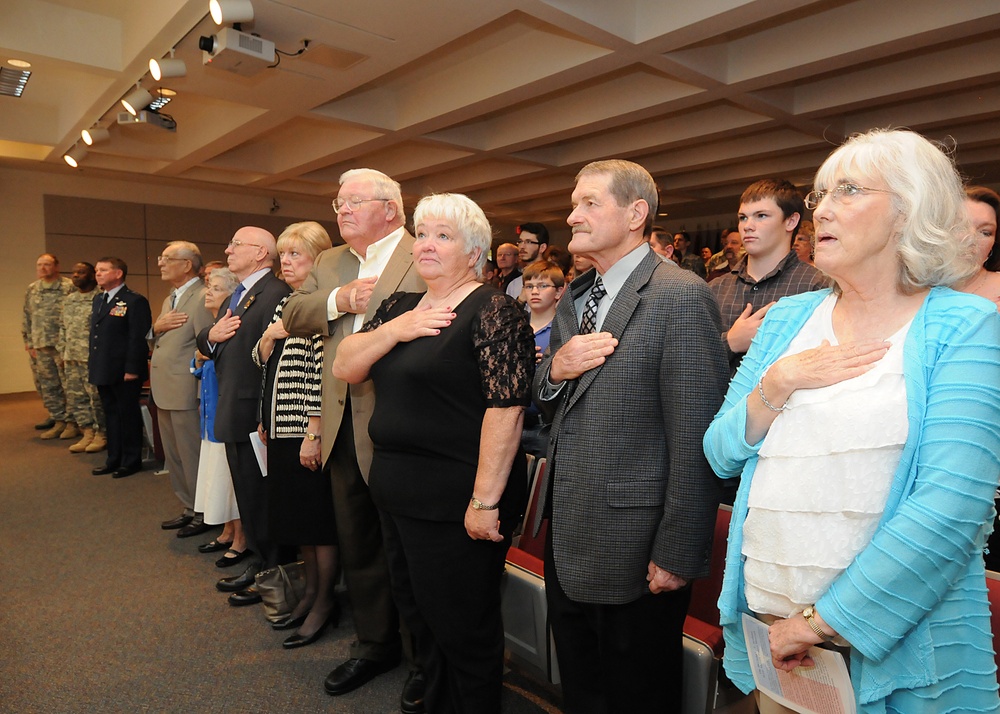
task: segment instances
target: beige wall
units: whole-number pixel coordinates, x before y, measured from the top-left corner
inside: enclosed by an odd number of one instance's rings
[[[30,391],[34,388],[20,333],[25,286],[35,279],[34,263],[49,245],[61,261],[61,270],[67,274],[76,260],[94,261],[107,253],[121,253],[130,266],[129,286],[150,297],[155,317],[166,291],[155,268],[155,257],[168,240],[188,239],[193,232],[204,241],[206,259],[216,258],[236,227],[253,223],[276,231],[301,216],[321,221],[337,242],[334,217],[327,198],[319,198],[314,202],[278,200],[282,208],[270,215],[271,197],[249,192],[220,192],[197,186],[152,185],[90,176],[84,171],[37,171],[0,166],[0,238],[9,271],[0,283],[0,298],[9,309],[0,312],[0,394]],[[50,197],[86,198],[140,205],[103,204],[113,209],[124,209],[123,213],[101,217],[91,201],[54,200]],[[46,226],[46,195],[50,196],[49,207],[58,206],[58,224]],[[149,240],[140,240],[135,234],[141,230]],[[73,211],[74,204],[80,207],[79,215]],[[231,214],[220,218],[220,212]]]

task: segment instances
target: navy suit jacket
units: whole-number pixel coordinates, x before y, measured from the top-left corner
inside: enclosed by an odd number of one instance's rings
[[[202,353],[213,357],[219,385],[219,396],[214,425],[214,437],[217,441],[232,443],[248,441],[250,432],[256,431],[258,423],[258,406],[262,389],[262,373],[252,360],[252,350],[270,323],[277,306],[290,291],[289,286],[269,272],[243,295],[235,314],[241,318],[240,327],[232,338],[211,347],[207,336],[212,326],[204,328],[198,336],[198,348]],[[220,308],[215,321],[224,316],[228,308],[228,300]]]
[[[146,298],[123,285],[108,306],[104,306],[104,292],[94,295],[90,326],[89,381],[94,385],[105,386],[122,383],[126,373],[138,375],[140,382],[145,381],[148,375],[148,345],[146,338],[152,323],[150,306]]]

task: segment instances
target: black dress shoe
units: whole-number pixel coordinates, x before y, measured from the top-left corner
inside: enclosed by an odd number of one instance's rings
[[[206,554],[228,549],[232,545],[232,541],[228,542],[223,542],[217,539],[198,546],[198,552]]]
[[[251,587],[240,591],[232,593],[227,600],[231,606],[238,607],[253,605],[262,602],[261,595],[257,592],[255,588]]]
[[[234,557],[228,557],[225,554],[216,561],[215,566],[221,568],[229,567],[238,564],[253,554],[253,551],[248,548],[242,551],[238,552],[230,548],[226,553],[235,553]]]
[[[423,670],[413,670],[409,674],[403,688],[400,700],[400,710],[401,714],[424,714],[425,710],[424,705],[424,698],[426,686],[426,680]]]
[[[255,576],[259,570],[259,566],[255,565],[248,568],[238,575],[220,579],[216,584],[217,589],[223,592],[237,592],[249,588],[255,584]]]
[[[118,467],[114,467],[106,465],[103,466],[92,468],[91,474],[96,475],[104,475],[114,473],[118,470]]]
[[[123,478],[137,473],[142,469],[139,467],[120,467],[115,470],[112,476],[113,479]]]
[[[398,664],[398,660],[387,662],[383,662],[367,659],[350,658],[333,670],[326,678],[324,682],[324,688],[327,693],[333,696],[341,695],[352,691],[362,686],[378,675],[394,669]]]
[[[178,538],[185,538],[199,535],[213,529],[215,526],[204,523],[203,520],[196,519],[179,529],[176,534]]]
[[[165,521],[161,523],[161,528],[164,530],[168,530],[179,529],[189,524],[193,520],[193,516],[183,514],[171,520]]]

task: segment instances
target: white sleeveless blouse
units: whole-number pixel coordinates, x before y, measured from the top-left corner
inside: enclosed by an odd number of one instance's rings
[[[787,618],[814,604],[870,540],[880,520],[908,432],[905,384],[903,374],[903,345],[910,323],[890,337],[890,349],[870,372],[825,388],[798,390],[791,395],[786,408],[774,421],[761,446],[750,490],[743,544],[745,591],[750,611]],[[837,345],[831,318],[837,296],[832,294],[819,305],[782,357],[819,346],[824,339]]]

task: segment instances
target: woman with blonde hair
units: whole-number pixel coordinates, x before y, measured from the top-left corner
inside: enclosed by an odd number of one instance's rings
[[[289,617],[271,625],[275,630],[298,629],[282,643],[287,650],[308,645],[317,640],[329,624],[338,625],[339,610],[334,591],[338,567],[338,553],[331,483],[322,468],[321,429],[321,388],[324,356],[322,336],[290,337],[281,320],[284,299],[277,307],[272,322],[253,350],[253,359],[263,372],[260,435],[267,444],[267,477],[269,528],[273,542],[300,547],[306,575],[305,594]],[[319,253],[332,247],[327,231],[315,221],[290,224],[277,239],[282,278],[295,290],[305,282]]]

